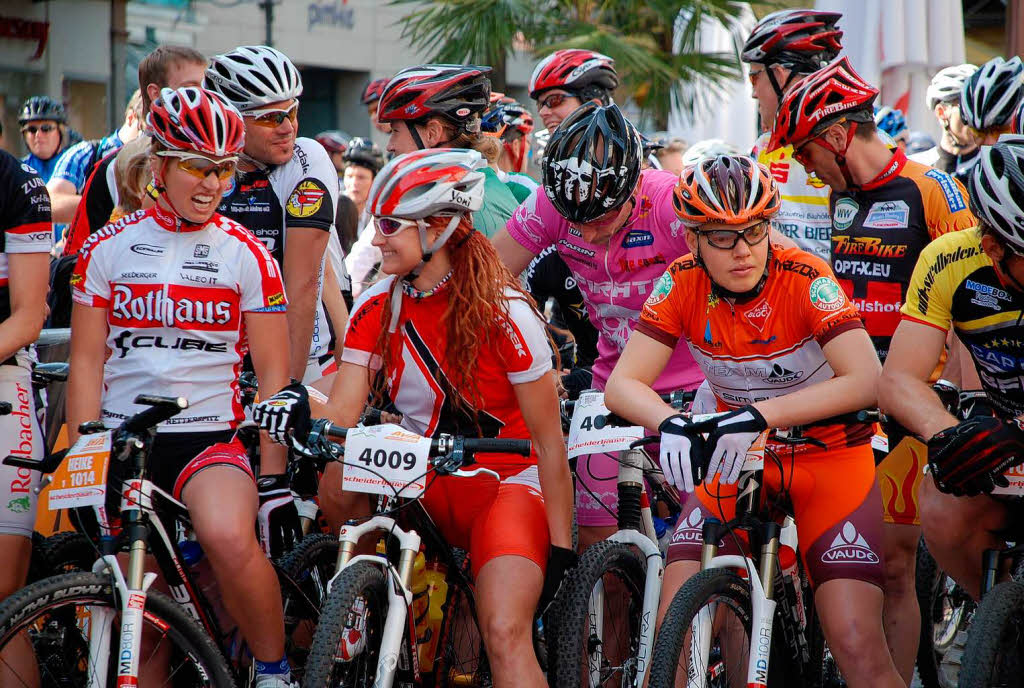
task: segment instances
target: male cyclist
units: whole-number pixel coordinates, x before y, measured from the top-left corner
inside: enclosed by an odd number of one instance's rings
[[[298,99],[303,89],[300,74],[286,55],[268,46],[243,46],[223,55],[214,56],[206,73],[204,86],[225,98],[243,114],[246,131],[245,148],[239,160],[239,173],[220,204],[219,212],[240,223],[261,240],[280,263],[289,300],[288,323],[291,346],[290,377],[313,384],[334,366],[332,335],[320,301],[322,268],[330,231],[334,222],[338,191],[337,174],[323,146],[308,138],[297,138]]]
[[[921,250],[938,235],[975,225],[961,186],[946,173],[907,160],[902,150],[892,149],[875,132],[872,104],[879,91],[859,78],[845,57],[792,85],[782,100],[773,132],[772,145],[792,145],[794,159],[830,186],[832,266],[840,284],[861,313],[880,359],[884,362],[891,337],[899,322],[899,309],[906,297],[910,274]],[[916,497],[924,455],[905,441],[896,445],[877,469],[885,508],[886,614],[887,636],[901,674],[910,682],[920,623],[914,576],[920,520]]]
[[[18,121],[28,152],[21,160],[33,168],[45,183],[49,180],[65,142],[65,133],[67,118],[64,106],[57,101],[47,96],[33,96],[24,102]]]
[[[992,58],[965,80],[960,96],[960,115],[969,133],[977,145],[993,145],[1003,133],[1009,133],[1014,125],[1014,117],[1018,108],[1024,99],[1024,63],[1018,55],[1009,60],[998,57]]]
[[[764,133],[755,143],[754,152],[757,160],[768,167],[780,189],[782,205],[772,221],[776,231],[792,239],[799,246],[826,261],[830,260],[829,238],[831,226],[828,210],[828,189],[817,176],[807,174],[802,167],[793,162],[791,146],[771,148],[768,140],[775,121],[779,103],[786,89],[802,76],[818,70],[836,57],[840,51],[843,32],[835,27],[842,14],[802,9],[777,11],[764,17],[753,30],[744,47],[740,58],[749,64],[749,77]]]
[[[614,67],[614,60],[603,54],[583,49],[567,49],[554,52],[539,63],[532,74],[529,85],[529,97],[534,100],[543,123],[549,133],[553,133],[563,120],[583,103],[595,101],[602,105],[612,104],[612,94],[620,82]]]
[[[361,102],[365,106],[372,125],[383,134],[390,134],[390,125],[380,122],[377,115],[380,97],[385,87],[390,80],[386,78],[380,78],[369,81],[364,88],[361,98]]]
[[[906,153],[906,146],[909,133],[905,116],[902,111],[888,106],[875,107],[874,119],[877,131],[887,136],[902,150]]]
[[[321,144],[328,153],[337,172],[340,177],[344,171],[345,167],[343,156],[352,137],[339,130],[328,130],[317,134],[314,138],[317,142]]]
[[[945,68],[936,73],[926,91],[926,97],[929,110],[933,112],[943,131],[938,144],[932,148],[911,156],[910,159],[939,169],[952,175],[963,183],[967,181],[966,171],[970,168],[969,164],[977,153],[977,146],[967,131],[960,114],[959,106],[961,93],[964,83],[978,68],[972,64],[962,64]]]
[[[1006,540],[999,535],[1014,516],[1017,501],[992,495],[993,487],[1006,485],[1002,472],[1024,460],[1024,423],[1024,324],[1024,137],[1005,135],[995,145],[981,147],[969,183],[972,206],[979,218],[978,229],[941,236],[922,251],[912,277],[899,326],[893,338],[879,387],[879,406],[910,431],[927,440],[932,479],[924,479],[919,495],[924,536],[937,563],[977,600],[980,593],[982,551],[1003,548]],[[976,366],[984,389],[997,416],[960,421],[951,415],[928,388],[931,371],[941,358],[943,344],[951,327],[966,344]],[[947,652],[942,665],[958,670],[960,658]]]

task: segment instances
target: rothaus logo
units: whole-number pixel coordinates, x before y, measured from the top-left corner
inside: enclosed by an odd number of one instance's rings
[[[182,299],[170,296],[163,286],[138,293],[132,288],[145,285],[115,285],[113,289],[111,311],[114,324],[135,323],[138,327],[157,323],[169,326],[177,324],[220,325],[228,325],[233,319],[233,302],[226,300],[203,300],[196,298],[188,298],[189,292],[183,289]]]
[[[857,532],[856,527],[848,520],[834,539],[830,547],[823,553],[821,558],[823,562],[833,564],[842,564],[846,563],[855,564],[879,564],[879,558],[863,536]]]

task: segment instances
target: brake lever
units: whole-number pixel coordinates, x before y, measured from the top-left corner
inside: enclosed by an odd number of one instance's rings
[[[500,475],[496,472],[487,468],[480,467],[467,471],[461,469],[457,469],[448,473],[450,475],[468,478],[483,474],[484,475],[489,475],[500,481]]]

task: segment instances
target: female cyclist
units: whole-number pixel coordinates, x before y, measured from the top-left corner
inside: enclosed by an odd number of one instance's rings
[[[482,204],[485,160],[473,150],[429,149],[398,156],[375,179],[369,201],[383,258],[382,271],[391,276],[368,289],[356,304],[346,332],[343,360],[325,414],[340,426],[355,426],[371,392],[377,399],[386,392],[402,414],[404,427],[429,437],[441,432],[465,435],[532,439],[536,453],[528,459],[504,455],[480,455],[477,462],[500,473],[501,481],[485,476],[472,479],[442,477],[432,480],[422,503],[451,545],[469,550],[475,582],[479,622],[496,686],[546,686],[531,645],[531,625],[548,569],[548,580],[557,583],[575,558],[571,548],[572,487],[559,419],[549,340],[528,295],[501,264],[489,241],[473,228],[470,213]],[[302,433],[301,416],[308,418],[302,387],[293,385],[257,407],[254,416],[275,438],[290,429]],[[326,471],[320,490],[323,509],[337,521],[367,511],[365,496],[341,493],[341,465],[333,462]]]
[[[240,225],[214,212],[231,181],[244,139],[242,115],[211,92],[196,88],[164,89],[147,118],[152,140],[150,164],[160,195],[154,207],[133,213],[95,233],[84,243],[72,281],[74,299],[67,421],[73,443],[80,423],[100,418],[111,428],[142,409],[132,401],[140,393],[178,395],[190,400],[189,409],[158,427],[150,458],[151,479],[161,488],[183,501],[222,591],[224,605],[237,622],[256,660],[258,688],[289,686],[280,591],[275,574],[255,536],[258,501],[254,476],[243,447],[232,439],[234,430],[243,417],[238,382],[242,359],[248,349],[262,390],[279,390],[287,381],[288,345],[284,295],[279,267],[260,241]],[[264,474],[283,471],[281,449],[269,443],[262,457]]]
[[[814,424],[806,433],[828,446],[827,451],[805,444],[795,451],[779,446],[784,472],[766,462],[764,478],[769,489],[778,492],[783,484],[793,504],[805,566],[815,586],[816,604],[830,649],[850,686],[904,686],[887,651],[881,620],[881,511],[868,425],[847,423],[833,417],[873,405],[880,365],[858,315],[824,262],[803,250],[770,245],[769,218],[779,210],[779,193],[767,169],[744,156],[717,156],[685,169],[674,192],[674,210],[684,224],[693,253],[675,260],[652,291],[639,321],[606,386],[606,403],[611,410],[639,424],[661,430],[660,464],[670,482],[690,494],[668,553],[661,615],[680,586],[699,570],[701,525],[705,516],[730,518],[735,508],[736,480],[748,448],[763,429]],[[706,375],[722,415],[706,444],[710,457],[707,480],[694,489],[693,464],[707,456],[691,444],[685,421],[650,388],[683,338]]]

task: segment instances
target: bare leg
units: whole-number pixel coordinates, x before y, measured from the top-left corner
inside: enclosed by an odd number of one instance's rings
[[[915,575],[917,547],[921,530],[919,526],[884,523],[883,527],[885,572],[883,618],[887,643],[895,664],[905,682],[909,685],[912,679],[919,639],[921,619],[916,593]]]
[[[0,687],[13,686],[38,686],[40,681],[35,656],[26,633],[22,633],[5,647],[0,655]],[[21,589],[26,582],[32,547],[30,538],[17,535],[0,535],[0,559],[6,563],[0,569],[0,601]]]
[[[548,685],[541,670],[532,645],[532,622],[543,585],[543,574],[537,564],[527,558],[509,555],[498,557],[487,562],[480,571],[476,581],[476,592],[479,624],[490,664],[495,688],[543,688]]]

